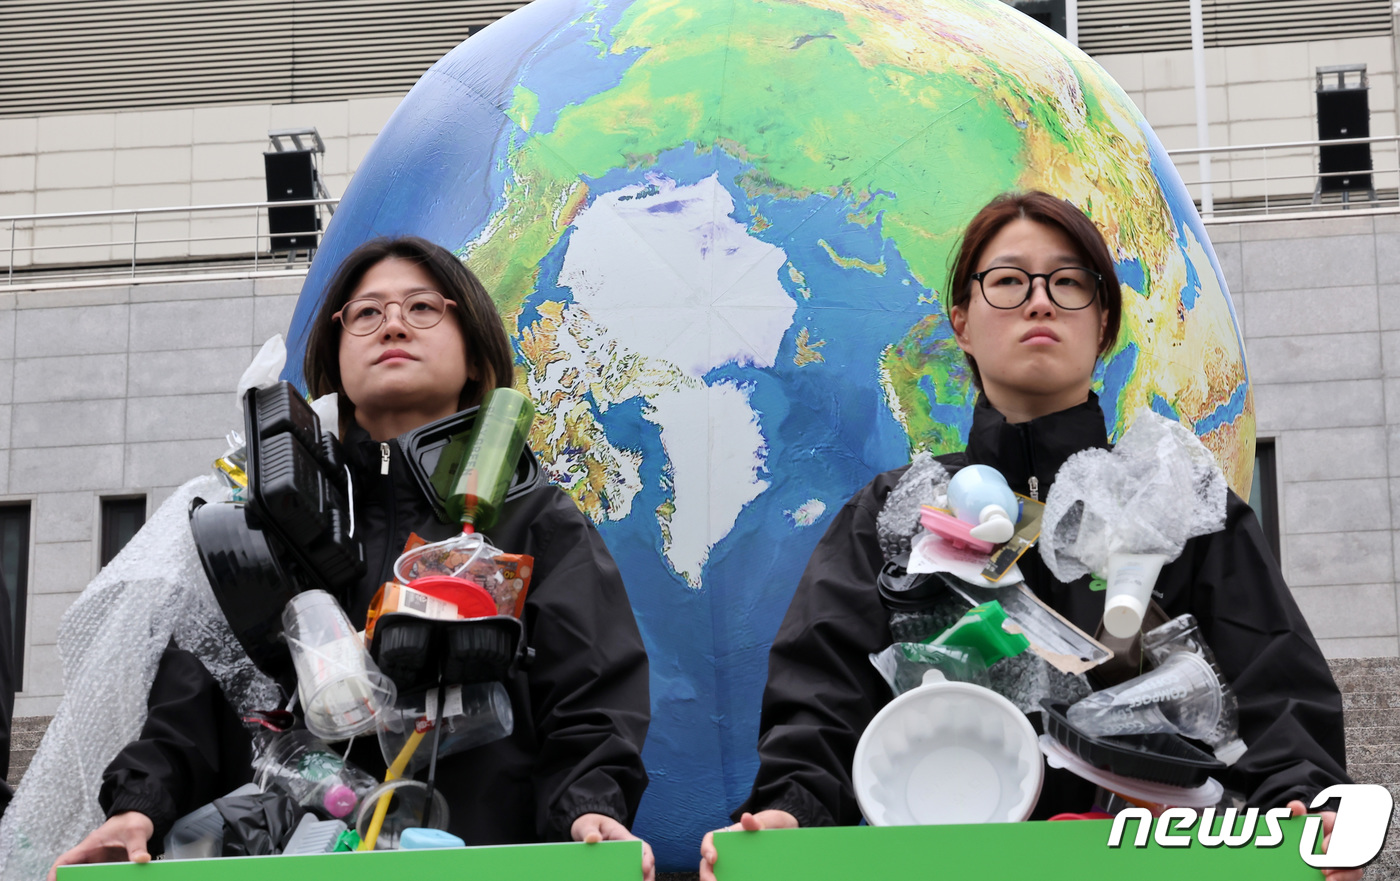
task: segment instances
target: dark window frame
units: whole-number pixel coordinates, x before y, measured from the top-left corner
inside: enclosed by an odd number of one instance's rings
[[[0,549],[3,549],[3,537],[7,531],[7,523],[12,520],[22,525],[16,549],[17,557],[13,570],[17,577],[14,584],[0,572],[0,581],[11,595],[12,612],[11,617],[13,664],[13,684],[16,691],[22,691],[24,668],[31,548],[33,537],[33,502],[28,500],[0,502]]]
[[[145,523],[148,516],[148,498],[144,493],[114,496],[105,496],[100,499],[99,534],[99,567],[105,567]],[[123,528],[120,518],[128,517],[137,512],[139,508],[140,523],[118,544]]]
[[[1257,494],[1258,506],[1254,508],[1266,539],[1276,559],[1281,559],[1280,548],[1278,489],[1277,476],[1277,453],[1274,439],[1256,439],[1254,478],[1254,485],[1249,502],[1253,503]]]

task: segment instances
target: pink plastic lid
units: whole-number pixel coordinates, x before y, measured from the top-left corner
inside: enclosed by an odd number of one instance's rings
[[[328,789],[323,800],[323,805],[328,813],[335,818],[343,818],[352,812],[358,800],[353,791],[347,786],[343,784],[336,784]]]

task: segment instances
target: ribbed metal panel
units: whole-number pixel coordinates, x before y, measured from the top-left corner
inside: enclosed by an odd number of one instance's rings
[[[526,3],[497,0],[251,0],[51,0],[47,3],[6,0],[0,3],[0,84],[0,116],[199,104],[314,101],[407,90],[437,60],[471,34]]]
[[[1390,36],[1393,28],[1392,0],[1203,0],[1204,35],[1206,47],[1249,45],[1372,36]],[[1189,0],[1079,0],[1080,47],[1090,54],[1103,54],[1190,49]]]

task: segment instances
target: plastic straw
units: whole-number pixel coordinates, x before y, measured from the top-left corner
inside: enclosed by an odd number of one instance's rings
[[[415,728],[398,755],[387,770],[385,776],[386,783],[401,777],[421,742],[426,732]],[[387,792],[379,797],[371,821],[364,838],[357,849],[363,851],[373,850],[387,814],[393,793]]]

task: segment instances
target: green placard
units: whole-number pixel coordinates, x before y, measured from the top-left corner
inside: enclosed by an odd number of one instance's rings
[[[1204,847],[1193,837],[1188,847],[1163,848],[1151,840],[1142,850],[1132,847],[1137,822],[1129,822],[1121,849],[1107,848],[1112,820],[890,827],[851,827],[718,833],[715,837],[717,881],[772,881],[789,878],[804,881],[852,881],[875,878],[893,881],[949,879],[1025,879],[1029,881],[1217,881],[1264,879],[1271,881],[1319,881],[1322,874],[1302,861],[1298,848],[1304,825],[1302,818],[1280,822],[1285,841],[1277,847]]]
[[[112,864],[64,867],[58,871],[58,881],[240,881],[384,881],[397,878],[418,879],[470,878],[474,881],[538,879],[547,881],[638,881],[641,877],[641,844],[634,841],[587,844],[572,843],[333,854],[289,857],[256,857],[171,861],[159,860],[146,864]]]

